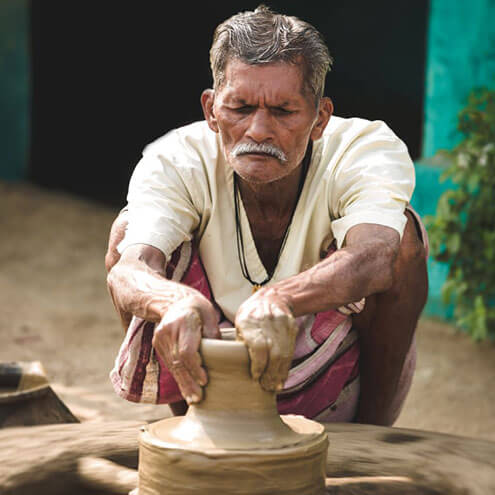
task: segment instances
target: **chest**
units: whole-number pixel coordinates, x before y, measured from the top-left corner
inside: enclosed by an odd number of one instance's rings
[[[271,284],[290,277],[316,264],[320,259],[322,245],[331,232],[330,220],[323,195],[313,193],[307,197],[303,194],[300,200],[305,200],[295,213],[283,247],[283,239],[287,220],[279,219],[278,226],[273,222],[250,222],[242,204],[239,212],[243,241],[243,247],[238,248],[236,238],[236,221],[232,198],[222,189],[214,208],[210,209],[203,219],[203,226],[198,232],[199,252],[214,298],[228,320],[233,321],[239,305],[252,295],[252,284],[243,276],[242,265],[243,258],[252,280],[261,283],[275,268]]]
[[[275,270],[286,240],[290,228],[291,218],[290,213],[282,216],[277,215],[265,216],[261,218],[252,213],[247,209],[246,212],[250,226],[250,230],[259,258],[268,274],[272,274]]]

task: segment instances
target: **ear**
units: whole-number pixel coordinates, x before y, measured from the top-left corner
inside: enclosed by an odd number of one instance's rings
[[[310,138],[314,141],[322,137],[323,132],[326,127],[333,112],[334,107],[332,102],[330,98],[326,97],[321,97],[319,104],[318,113],[316,123],[315,123],[311,132]]]
[[[214,112],[214,107],[215,93],[213,89],[207,89],[202,92],[201,98],[201,103],[204,115],[205,118],[211,130],[217,133],[219,132],[217,121]]]

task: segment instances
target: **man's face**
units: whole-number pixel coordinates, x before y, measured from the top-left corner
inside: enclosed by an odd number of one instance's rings
[[[250,65],[234,59],[227,62],[224,84],[214,92],[205,92],[202,97],[203,108],[210,127],[221,136],[225,157],[236,173],[246,181],[259,184],[272,182],[286,177],[299,166],[303,159],[310,139],[319,139],[331,113],[328,109],[329,100],[325,99],[323,106],[327,105],[324,117],[329,114],[322,124],[322,103],[317,110],[313,97],[304,91],[302,68],[298,65],[283,63],[260,65]]]

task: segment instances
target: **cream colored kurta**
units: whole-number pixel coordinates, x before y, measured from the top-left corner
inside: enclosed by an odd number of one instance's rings
[[[237,252],[233,187],[233,172],[220,151],[220,138],[202,121],[172,131],[147,147],[131,178],[128,197],[129,223],[125,237],[119,246],[120,253],[129,245],[139,243],[151,245],[161,250],[168,259],[180,244],[195,237],[199,240],[199,251],[215,299],[227,318],[232,321],[240,304],[252,294],[252,287],[242,274]],[[402,236],[406,221],[404,209],[412,194],[415,182],[414,167],[404,143],[381,121],[369,121],[357,118],[347,119],[332,116],[322,138],[314,143],[312,157],[302,192],[289,230],[288,236],[270,285],[305,270],[320,261],[321,254],[335,237],[339,249],[352,226],[363,223],[379,224],[393,228]],[[268,276],[258,255],[241,200],[241,218],[246,260],[251,279],[263,281]]]

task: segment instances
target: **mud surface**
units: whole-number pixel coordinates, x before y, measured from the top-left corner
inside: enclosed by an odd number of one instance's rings
[[[168,406],[139,405],[126,402],[113,393],[108,376],[123,335],[106,290],[103,260],[109,227],[118,211],[85,200],[47,191],[26,184],[9,184],[0,182],[0,333],[1,337],[0,360],[41,360],[54,389],[76,415],[83,421],[98,421],[116,419],[156,420],[170,415]],[[418,366],[412,388],[397,426],[443,432],[495,440],[495,345],[476,344],[446,324],[424,319],[418,327]]]

